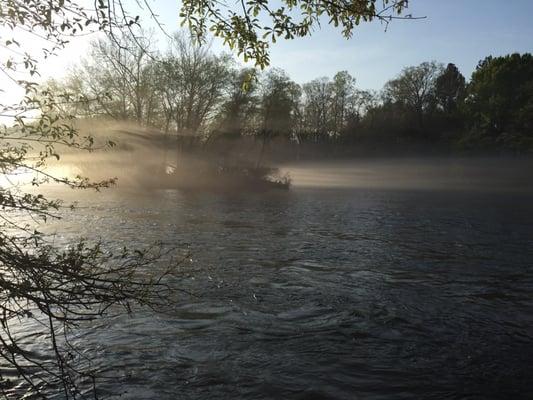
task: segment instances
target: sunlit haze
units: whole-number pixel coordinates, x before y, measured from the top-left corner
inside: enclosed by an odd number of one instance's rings
[[[458,66],[465,76],[469,77],[479,61],[489,55],[497,56],[517,52],[533,52],[533,25],[530,18],[533,13],[533,2],[526,0],[514,0],[506,3],[498,0],[475,1],[453,0],[423,0],[410,2],[409,13],[427,18],[423,20],[405,21],[393,21],[387,28],[379,22],[363,24],[357,28],[352,39],[346,40],[339,35],[339,31],[326,23],[310,37],[289,41],[279,41],[272,47],[271,66],[285,69],[294,80],[301,83],[323,76],[333,76],[337,71],[346,70],[356,77],[358,86],[364,89],[378,90],[404,67],[430,60],[446,63],[452,62]],[[73,41],[59,57],[46,62],[42,75],[56,77],[64,72],[67,66],[77,62],[87,54],[89,37]],[[151,1],[157,10],[158,18],[168,33],[180,29],[179,12],[179,2],[172,0]],[[133,7],[141,16],[141,23],[151,26],[159,39],[159,46],[164,49],[167,39],[144,10]],[[214,51],[229,51],[216,39],[213,44]]]
[[[1,399],[84,400],[92,399],[161,400],[533,400],[533,0],[0,0],[0,395]],[[220,35],[199,45],[203,30]]]

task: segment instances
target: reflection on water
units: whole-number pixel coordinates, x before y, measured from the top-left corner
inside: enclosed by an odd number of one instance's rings
[[[372,189],[322,190],[296,188],[288,193],[227,195],[208,193],[188,195],[173,191],[145,193],[134,198],[114,191],[86,199],[77,213],[67,215],[60,225],[49,225],[47,229],[61,229],[62,235],[101,237],[113,247],[142,245],[158,240],[183,247],[189,243],[194,261],[183,265],[174,286],[195,293],[196,297],[177,292],[174,307],[158,314],[141,309],[131,317],[114,317],[77,333],[75,340],[94,352],[102,393],[125,399],[344,399],[453,398],[484,399],[533,398],[533,384],[530,367],[533,356],[533,196]]]

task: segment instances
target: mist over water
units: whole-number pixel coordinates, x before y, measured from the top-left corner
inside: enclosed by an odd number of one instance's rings
[[[476,17],[451,2],[419,8],[408,0],[308,1],[181,1],[177,8],[157,2],[118,0],[0,1],[0,73],[0,370],[0,396],[8,399],[210,400],[414,400],[532,400],[533,396],[533,60],[528,37],[531,14],[523,4],[476,7]],[[291,77],[276,60],[275,42],[311,39],[316,48],[290,48],[284,64],[297,66]],[[336,47],[331,35],[334,31],[356,42]],[[87,50],[67,68],[77,43]],[[383,81],[369,89],[364,70]],[[184,29],[172,33],[178,13]],[[403,25],[415,28],[418,36],[408,37]],[[365,49],[355,60],[346,49]],[[456,45],[468,36],[473,46]],[[234,53],[223,53],[218,38]],[[324,27],[325,41],[314,35]]]
[[[520,192],[530,192],[533,188],[533,161],[526,159],[520,159],[504,157],[499,158],[421,157],[413,158],[384,157],[373,159],[360,159],[340,161],[318,161],[313,163],[307,162],[286,166],[282,169],[288,172],[296,186],[311,188],[363,188],[413,190],[489,191]]]
[[[59,187],[37,188],[66,201],[79,201],[77,211],[61,210],[63,219],[41,226],[46,233],[56,233],[55,245],[66,244],[79,236],[102,241],[110,252],[124,247],[142,248],[161,241],[181,255],[191,253],[168,281],[175,293],[166,309],[156,311],[139,308],[130,316],[110,316],[96,323],[80,325],[71,338],[94,356],[92,366],[98,373],[99,394],[116,399],[308,399],[442,399],[525,399],[533,397],[529,368],[533,353],[533,272],[533,201],[531,160],[516,158],[398,157],[333,161],[322,160],[272,164],[293,178],[290,190],[259,191],[209,186],[209,178],[193,187],[175,188],[161,174],[161,165],[173,165],[182,180],[200,181],[210,171],[206,153],[187,154],[145,139],[143,135],[120,134],[117,147],[85,156],[70,154],[50,168],[66,175],[85,174],[95,178],[119,177],[118,186],[101,192],[67,191]],[[31,350],[40,353],[45,340],[32,334],[34,327],[22,325],[20,333],[31,343]],[[247,160],[254,160],[257,148],[248,147]],[[24,394],[23,383],[14,388]]]
[[[59,163],[52,163],[48,171],[60,176],[84,175],[96,180],[118,177],[118,188],[140,191],[165,188],[210,189],[224,190],[223,185],[219,185],[217,174],[222,168],[255,168],[261,152],[261,143],[252,139],[221,141],[208,146],[196,145],[187,147],[170,134],[166,135],[159,131],[142,129],[131,124],[106,123],[82,128],[85,132],[96,136],[98,145],[102,146],[105,140],[111,140],[116,143],[115,147],[88,153],[79,152],[64,155]],[[279,176],[289,176],[293,187],[337,189],[361,188],[372,189],[513,192],[531,192],[533,188],[533,161],[527,157],[491,156],[395,156],[357,157],[329,160],[319,155],[300,161],[284,161],[275,157],[277,153],[288,154],[291,159],[295,152],[292,145],[277,143],[266,151],[262,165],[278,169]],[[228,185],[230,191],[235,188]]]
[[[127,149],[119,148],[98,154],[92,163],[71,157],[73,171],[120,177],[118,187],[98,193],[48,189],[59,197],[80,201],[78,211],[64,211],[63,219],[44,226],[48,232],[58,231],[57,244],[79,236],[102,239],[108,249],[141,248],[157,241],[191,254],[168,282],[176,291],[166,310],[137,309],[133,316],[111,316],[94,325],[82,326],[74,332],[73,341],[96,353],[93,365],[99,375],[99,393],[123,399],[283,399],[369,399],[412,398],[487,399],[530,398],[533,394],[529,368],[533,353],[533,272],[533,199],[529,161],[520,159],[392,158],[304,162],[278,166],[292,176],[292,189],[261,192],[241,190],[180,190],[143,184],[150,178],[150,166],[161,162],[162,149],[137,145]],[[37,339],[33,350],[40,351]]]

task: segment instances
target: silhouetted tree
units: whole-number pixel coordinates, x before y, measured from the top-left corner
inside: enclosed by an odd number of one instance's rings
[[[129,43],[124,46],[125,32],[132,34],[139,18],[128,14],[126,2],[111,0],[84,2],[73,0],[12,0],[2,2],[0,9],[2,51],[0,69],[25,97],[13,105],[2,99],[0,114],[10,122],[0,125],[0,172],[9,179],[23,171],[38,172],[45,179],[77,188],[100,188],[113,184],[112,180],[94,183],[80,177],[65,179],[48,175],[43,168],[49,158],[59,158],[58,147],[92,150],[92,137],[81,137],[70,122],[80,110],[90,114],[103,112],[117,118],[134,118],[141,123],[153,123],[154,95],[163,91],[147,89],[159,72],[147,59],[144,46],[134,49]],[[60,385],[64,398],[79,397],[77,382],[93,374],[84,375],[76,365],[76,357],[68,343],[64,349],[56,339],[59,331],[65,332],[80,320],[91,320],[102,315],[114,304],[122,304],[128,311],[130,303],[152,304],[153,289],[160,281],[140,280],[138,272],[158,258],[159,254],[124,252],[116,256],[103,253],[99,245],[89,246],[82,242],[68,250],[61,250],[49,245],[46,238],[26,225],[18,225],[11,217],[13,211],[30,213],[32,218],[45,220],[52,217],[61,203],[28,193],[16,185],[0,187],[0,266],[3,272],[0,281],[0,355],[39,397],[45,397],[42,391],[47,385]],[[282,1],[282,5],[266,1],[248,1],[246,7],[225,1],[187,1],[182,1],[181,16],[195,35],[202,39],[208,30],[224,38],[228,45],[263,67],[268,64],[268,43],[279,37],[307,36],[318,23],[321,15],[326,14],[332,23],[343,27],[343,34],[348,37],[358,23],[375,19],[388,22],[407,7],[407,0],[370,0],[353,3],[322,1]],[[167,97],[175,103],[167,103],[164,114],[174,115],[176,128],[196,133],[213,112],[221,96],[224,79],[217,79],[227,71],[223,64],[211,57],[205,58],[177,43],[178,63],[172,53],[168,60],[184,84]],[[97,31],[109,35],[114,44],[104,41],[99,49],[104,71],[91,70],[98,85],[88,88],[93,92],[98,109],[87,103],[85,77],[70,82],[70,89],[78,90],[80,95],[39,87],[32,77],[38,75],[39,59],[30,52],[29,40],[42,46],[42,56],[47,57],[61,50],[70,39],[82,32]],[[288,82],[288,78],[274,79],[265,88],[261,101],[263,132],[274,134],[291,131],[299,92],[297,85]],[[45,330],[56,359],[43,363],[39,357],[23,348],[9,326],[24,318],[35,318]],[[5,391],[9,382],[0,374],[2,394],[8,396],[13,392]],[[292,19],[291,14],[300,13],[300,20]],[[129,56],[122,53],[123,47],[129,47]],[[270,23],[258,22],[265,15]],[[83,102],[83,107],[65,104]],[[106,103],[102,94],[112,100]],[[380,10],[375,4],[384,4]]]
[[[472,128],[476,133],[482,136],[479,140],[490,140],[494,143],[498,141],[516,148],[521,148],[525,150],[533,146],[533,56],[528,53],[522,55],[514,54],[502,57],[488,57],[479,63],[468,86],[468,94],[466,105]]]
[[[386,85],[384,91],[385,97],[391,101],[400,104],[413,113],[416,119],[419,129],[424,130],[424,116],[431,111],[435,103],[436,80],[441,74],[443,69],[442,65],[435,62],[425,62],[417,66],[405,68],[396,79],[389,81]]]
[[[149,273],[147,266],[161,259],[160,248],[144,251],[121,251],[116,254],[106,251],[102,243],[90,243],[80,240],[60,246],[40,231],[37,223],[60,217],[60,211],[64,206],[61,201],[49,199],[39,193],[39,184],[52,182],[73,188],[98,190],[113,185],[114,179],[93,182],[80,176],[66,178],[54,176],[45,168],[50,159],[60,159],[60,149],[92,151],[94,147],[92,137],[80,135],[72,123],[73,116],[66,105],[79,102],[80,98],[68,92],[56,92],[45,86],[39,86],[33,78],[39,74],[40,60],[62,49],[69,39],[83,31],[102,31],[110,34],[113,29],[121,30],[130,28],[136,21],[127,19],[117,21],[112,10],[105,9],[103,2],[96,2],[92,11],[70,0],[15,0],[2,2],[0,6],[0,33],[3,50],[0,56],[0,70],[22,95],[11,103],[8,95],[0,100],[0,148],[0,276],[0,392],[4,398],[46,398],[47,389],[57,391],[52,396],[67,399],[80,397],[80,382],[95,382],[94,371],[81,365],[86,356],[68,340],[71,329],[84,321],[91,321],[106,314],[112,306],[122,306],[122,312],[129,312],[133,304],[154,306],[163,300],[168,288],[161,284],[160,277]],[[34,343],[23,338],[28,335],[20,328],[29,322],[33,325],[35,337],[42,338],[43,353],[34,351]],[[17,181],[21,174],[29,175],[32,190]],[[42,48],[42,53],[34,52],[30,48]],[[1,90],[9,88],[3,79]],[[18,377],[15,389],[12,374]]]
[[[112,118],[123,120],[133,119],[140,125],[148,125],[153,113],[153,108],[155,104],[153,85],[154,80],[153,71],[150,64],[153,56],[148,52],[152,45],[152,40],[147,36],[132,38],[129,34],[115,35],[113,39],[105,38],[92,42],[90,57],[84,60],[81,66],[73,72],[71,79],[76,79],[80,86],[81,93],[89,98],[97,98],[97,102],[90,103],[93,108],[93,112],[99,115],[106,115]]]
[[[352,142],[364,134],[365,127],[367,131],[372,130],[375,120],[377,107],[379,103],[377,94],[371,91],[355,89],[354,93],[349,100],[349,104],[346,113],[346,118],[344,131],[341,138],[344,141]]]
[[[304,102],[303,107],[304,110],[303,114],[306,136],[310,136],[314,142],[325,141],[328,137],[331,131],[332,117],[333,111],[332,107],[333,95],[331,81],[326,77],[322,77],[314,80],[303,85]]]
[[[233,70],[229,82],[228,93],[219,113],[215,127],[217,133],[225,137],[240,137],[246,133],[252,133],[253,120],[257,111],[257,105],[258,101],[257,94],[258,86],[254,80],[249,78],[256,72],[251,69]]]
[[[455,113],[464,100],[466,95],[466,82],[464,77],[459,70],[454,64],[450,63],[441,75],[436,79],[436,96],[438,104],[446,114],[450,114]]]
[[[161,61],[165,66],[166,74],[160,78],[159,83],[166,86],[167,100],[168,104],[172,104],[176,132],[181,135],[198,135],[212,117],[221,103],[230,77],[229,59],[226,55],[218,56],[211,53],[208,48],[199,46],[186,38],[183,33],[176,33],[170,43],[170,48],[167,54]]]
[[[259,126],[258,136],[261,140],[261,152],[257,164],[261,165],[265,145],[276,136],[281,136],[292,137],[294,128],[296,123],[296,115],[301,94],[301,89],[296,83],[292,81],[284,71],[279,69],[272,69],[266,73],[261,83],[260,103]]]
[[[354,119],[358,118],[359,108],[358,99],[355,85],[357,80],[346,71],[340,71],[334,75],[331,85],[332,97],[332,131],[333,135],[338,136],[342,135],[346,130],[349,122],[353,123]]]

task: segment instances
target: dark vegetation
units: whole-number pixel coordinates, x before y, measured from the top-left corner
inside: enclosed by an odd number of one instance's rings
[[[156,307],[167,301],[168,288],[162,279],[173,270],[175,253],[159,246],[115,252],[106,250],[106,244],[84,239],[59,244],[39,228],[50,219],[60,218],[63,211],[70,208],[59,200],[49,199],[41,193],[40,184],[52,182],[72,188],[99,190],[114,185],[115,179],[90,180],[83,176],[63,177],[46,170],[51,161],[59,161],[64,153],[82,152],[93,155],[96,149],[114,147],[112,142],[95,145],[95,139],[79,131],[75,118],[101,116],[102,109],[110,118],[133,119],[140,125],[155,126],[167,132],[180,129],[191,137],[202,129],[208,115],[210,120],[228,81],[223,59],[179,44],[157,63],[147,61],[157,59],[148,54],[141,38],[134,33],[140,26],[140,18],[129,11],[132,4],[117,0],[100,0],[85,4],[75,0],[0,0],[0,72],[2,76],[0,106],[0,393],[3,398],[97,398],[96,376],[85,349],[73,346],[69,340],[72,330],[110,313],[129,312],[135,306]],[[398,18],[407,5],[406,0],[360,1],[355,8],[351,4],[309,0],[275,2],[250,0],[247,7],[235,7],[233,2],[208,2],[182,1],[179,16],[197,40],[204,41],[208,31],[221,38],[243,58],[255,60],[257,67],[269,65],[268,46],[278,38],[290,39],[307,35],[318,23],[321,15],[329,16],[348,38],[359,22],[375,20],[386,22]],[[94,59],[84,71],[97,79],[71,81],[73,91],[38,85],[41,62],[60,53],[74,37],[97,33],[110,40],[101,42],[100,60]],[[151,2],[142,0],[135,3],[157,21]],[[152,265],[163,262],[169,266],[154,277]],[[42,352],[32,351],[34,337],[42,337]],[[169,78],[168,84],[152,91],[159,76]],[[172,52],[189,52],[189,62],[173,57]],[[271,123],[265,123],[264,143],[270,138]],[[95,82],[105,82],[106,93],[101,93]],[[29,175],[31,184],[26,185],[18,178]],[[202,82],[188,79],[196,76],[202,70]],[[289,18],[286,12],[301,13],[299,18]],[[196,93],[194,97],[182,97],[188,93]],[[256,167],[257,174],[266,171]]]
[[[81,349],[70,346],[69,337],[72,330],[112,312],[128,312],[136,305],[155,307],[166,301],[169,289],[163,280],[175,265],[175,257],[160,247],[109,252],[105,244],[82,240],[60,245],[39,230],[39,224],[61,216],[62,201],[46,199],[39,191],[40,184],[50,181],[79,189],[102,189],[114,184],[114,180],[91,181],[83,177],[63,178],[46,173],[46,164],[73,150],[91,152],[97,149],[91,136],[81,134],[73,121],[80,117],[91,123],[101,119],[127,121],[161,132],[181,150],[213,151],[221,161],[217,166],[230,172],[235,140],[251,139],[259,145],[258,157],[234,173],[251,176],[271,174],[261,165],[273,141],[290,143],[296,156],[309,147],[321,154],[331,148],[394,147],[409,143],[527,152],[531,150],[532,78],[530,54],[488,59],[481,63],[468,85],[452,65],[445,71],[433,62],[404,70],[380,95],[355,89],[355,81],[347,72],[338,73],[333,80],[321,79],[299,86],[282,71],[275,69],[250,80],[251,71],[239,70],[229,56],[217,56],[177,35],[165,54],[152,53],[149,36],[132,35],[140,20],[124,10],[121,0],[98,0],[90,7],[73,0],[9,0],[0,2],[2,93],[14,85],[22,98],[13,102],[5,95],[0,100],[0,175],[7,181],[0,186],[0,393],[4,398],[41,397],[81,398],[80,386],[93,386],[90,395],[96,396],[96,376]],[[181,17],[197,39],[205,38],[207,31],[225,39],[229,46],[261,67],[269,65],[268,46],[277,39],[307,36],[325,14],[348,38],[359,22],[377,20],[388,23],[406,8],[407,1],[370,1],[347,2],[283,0],[269,5],[268,1],[250,0],[247,8],[235,9],[234,2],[182,1]],[[47,88],[36,84],[41,60],[61,52],[67,42],[76,36],[99,31],[105,38],[95,44],[92,55],[63,82],[51,82]],[[24,326],[32,326],[35,336],[43,337],[44,356],[31,351],[32,343],[24,340]],[[18,175],[37,172],[31,190],[17,183]],[[159,261],[169,265],[158,277],[150,273],[151,266]],[[288,13],[299,14],[299,18],[289,18]]]
[[[203,152],[217,162],[220,168],[225,168],[228,160],[240,159],[261,167],[266,159],[280,161],[321,157],[333,158],[358,155],[401,154],[491,153],[524,154],[533,151],[533,57],[529,54],[514,54],[503,57],[488,57],[480,62],[468,81],[454,64],[443,65],[436,62],[426,62],[403,70],[378,93],[357,88],[355,78],[346,71],[339,72],[332,78],[322,77],[299,86],[281,69],[271,69],[263,73],[239,67],[229,55],[213,55],[207,48],[195,46],[183,34],[175,34],[170,41],[168,50],[162,54],[149,51],[154,46],[145,35],[141,47],[124,37],[119,43],[103,39],[94,43],[91,55],[64,80],[50,82],[51,89],[69,93],[80,101],[70,105],[67,111],[81,118],[95,121],[100,119],[132,122],[163,134],[170,145],[198,154]],[[243,155],[243,143],[254,142],[253,148]],[[127,137],[117,137],[117,141],[128,141]]]

